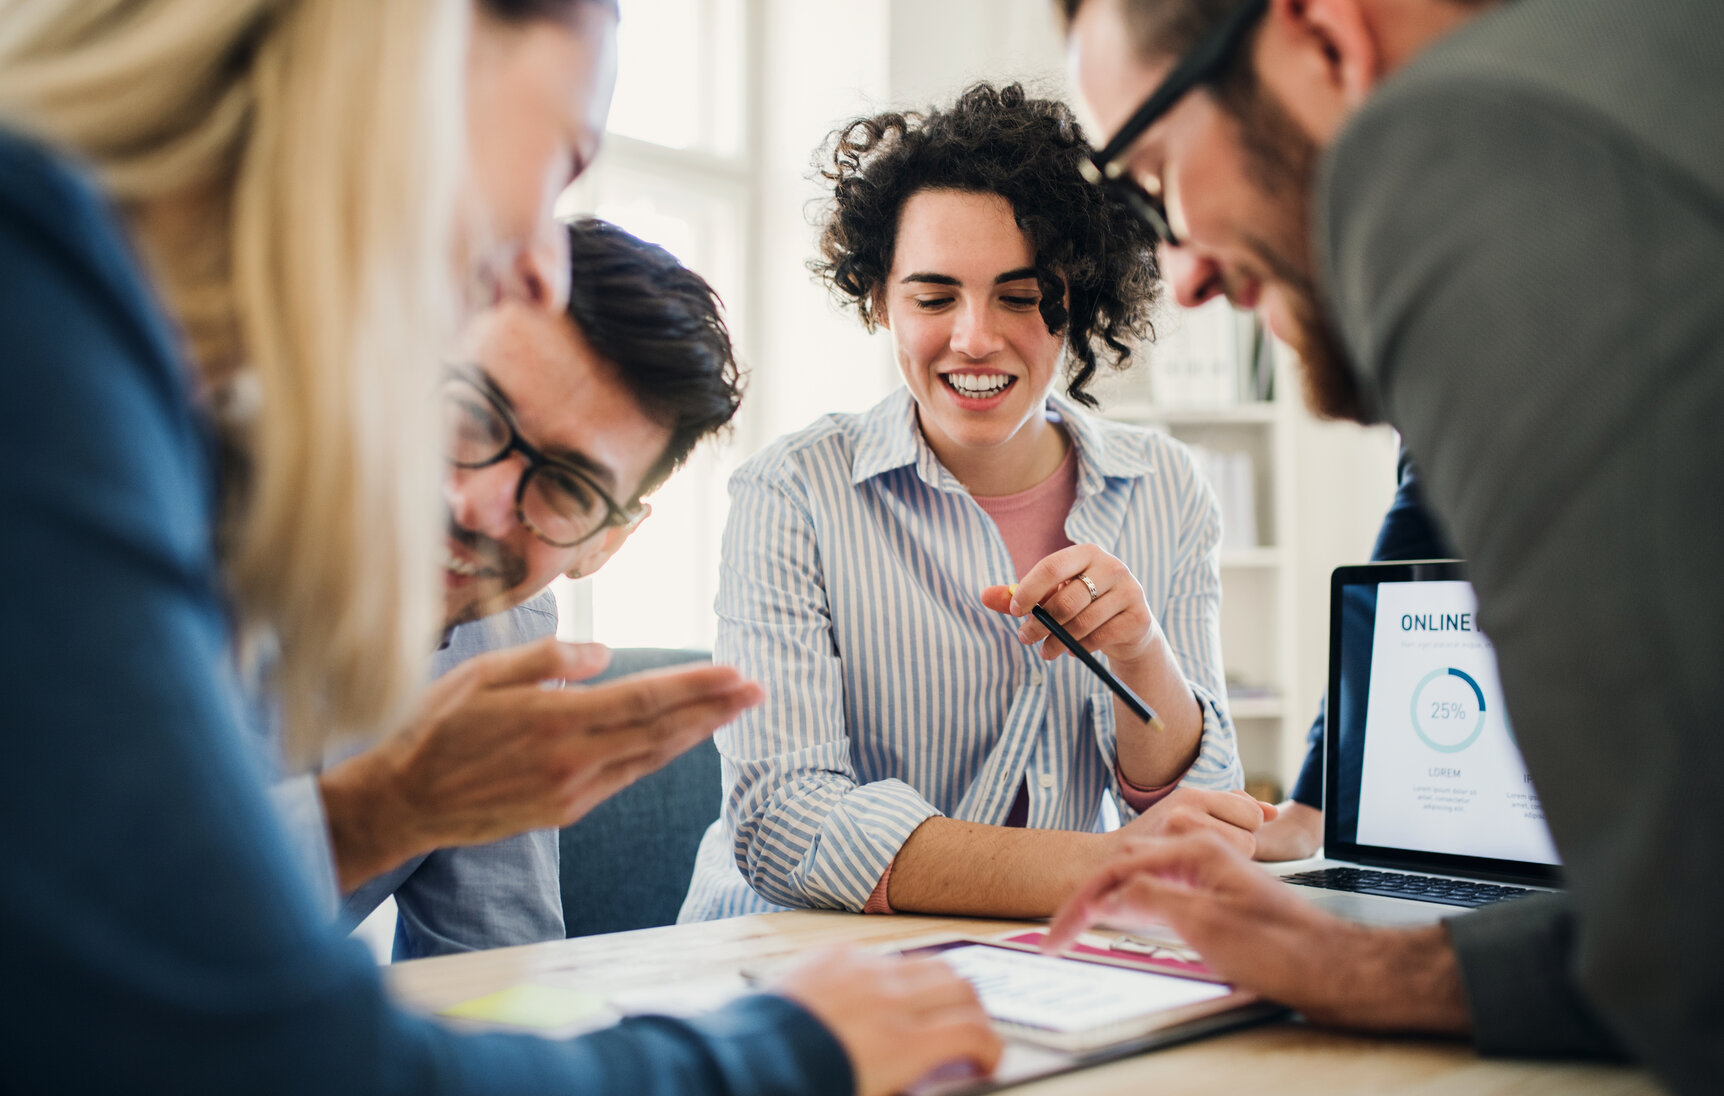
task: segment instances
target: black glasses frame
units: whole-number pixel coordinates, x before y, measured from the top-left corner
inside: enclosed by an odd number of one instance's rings
[[[554,547],[573,548],[612,528],[626,527],[636,522],[644,511],[641,507],[629,508],[621,505],[595,481],[591,473],[575,464],[549,456],[524,439],[514,415],[488,377],[477,367],[449,368],[446,379],[462,382],[475,389],[501,418],[508,431],[508,442],[494,456],[479,462],[460,461],[445,453],[445,459],[457,467],[471,469],[490,467],[518,452],[527,460],[516,487],[514,500],[516,519],[537,538]],[[555,540],[531,521],[525,510],[524,502],[532,477],[542,469],[549,469],[576,479],[592,491],[607,507],[606,517],[594,529],[571,541]]]
[[[1163,199],[1148,192],[1130,176],[1122,159],[1124,153],[1189,91],[1216,76],[1231,60],[1246,34],[1267,9],[1268,0],[1245,0],[1188,52],[1102,149],[1093,151],[1079,166],[1085,178],[1125,205],[1152,231],[1159,241],[1175,247],[1182,243],[1171,227]]]

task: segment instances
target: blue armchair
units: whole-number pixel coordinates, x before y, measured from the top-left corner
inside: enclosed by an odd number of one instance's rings
[[[722,794],[719,755],[708,739],[660,769],[628,786],[559,834],[560,876],[566,935],[572,937],[674,924],[692,875],[696,853],[703,834],[720,813]],[[609,668],[593,681],[602,681],[650,669],[711,659],[707,651],[653,648],[615,649]]]

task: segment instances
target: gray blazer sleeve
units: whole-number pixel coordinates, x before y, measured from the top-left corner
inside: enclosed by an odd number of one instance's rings
[[[1575,926],[1571,900],[1565,895],[1540,895],[1520,901],[1504,903],[1446,921],[1460,964],[1479,1051],[1488,1054],[1570,1057],[1618,1057],[1623,1053],[1617,1039],[1602,1025],[1592,1008],[1576,990],[1573,974]]]
[[[1502,80],[1426,70],[1381,92],[1331,150],[1318,208],[1320,259],[1344,337],[1373,405],[1398,426],[1426,476],[1429,500],[1472,565],[1483,627],[1496,645],[1510,717],[1566,866],[1572,905],[1539,902],[1452,922],[1481,1048],[1509,1054],[1609,1050],[1593,1015],[1678,1091],[1706,1091],[1724,1071],[1724,950],[1717,927],[1724,900],[1724,817],[1710,807],[1724,763],[1724,509],[1718,498],[1724,439],[1724,202],[1633,138],[1570,102]]]

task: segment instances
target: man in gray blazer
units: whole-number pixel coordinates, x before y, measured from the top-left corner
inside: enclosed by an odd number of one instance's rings
[[[1154,913],[1175,925],[1230,977],[1324,1020],[1363,1027],[1469,1033],[1487,1053],[1634,1055],[1680,1092],[1716,1091],[1724,1077],[1724,816],[1708,806],[1724,772],[1724,361],[1724,11],[1718,0],[1513,0],[1065,0],[1077,87],[1099,140],[1093,173],[1163,232],[1162,268],[1183,305],[1222,294],[1257,311],[1302,353],[1307,397],[1320,413],[1396,425],[1426,474],[1430,503],[1471,565],[1483,624],[1496,645],[1510,713],[1567,871],[1569,894],[1482,909],[1429,929],[1385,931],[1334,922],[1226,851],[1198,840],[1141,846],[1075,897],[1056,936],[1102,914]]]

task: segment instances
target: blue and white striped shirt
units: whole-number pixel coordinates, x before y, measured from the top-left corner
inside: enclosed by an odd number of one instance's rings
[[[1005,541],[990,518],[926,445],[908,390],[901,389],[864,414],[828,416],[765,449],[736,472],[723,549],[716,656],[764,684],[768,700],[717,734],[726,790],[723,814],[704,837],[680,920],[691,921],[790,907],[860,909],[913,830],[932,815],[1000,825],[1027,778],[1030,827],[1094,830],[1107,792],[1113,791],[1123,818],[1133,816],[1116,789],[1112,695],[1073,658],[1048,663],[1016,639],[1017,622],[982,606],[982,588],[1017,579]],[[1215,790],[1242,786],[1234,733],[1226,708],[1220,642],[1219,510],[1185,448],[1163,434],[1090,417],[1060,397],[1050,398],[1050,417],[1062,422],[1079,454],[1078,491],[1064,528],[1073,543],[1095,543],[1121,559],[1139,580],[1204,713],[1200,754],[1183,783]]]

